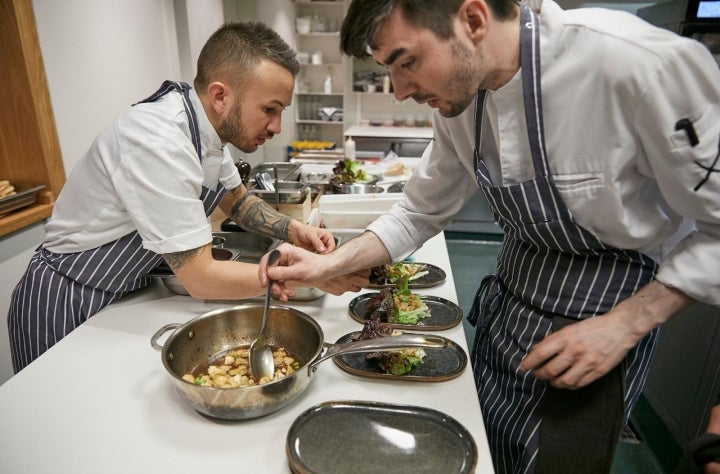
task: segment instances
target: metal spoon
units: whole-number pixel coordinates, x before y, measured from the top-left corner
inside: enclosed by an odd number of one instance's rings
[[[257,336],[251,344],[249,351],[249,363],[252,375],[259,381],[262,377],[272,378],[274,373],[274,361],[271,347],[266,344],[265,336],[264,332],[267,320],[271,295],[272,281],[268,279],[265,298],[264,309],[261,325]],[[268,256],[267,267],[273,265],[281,255],[277,249],[273,249]]]

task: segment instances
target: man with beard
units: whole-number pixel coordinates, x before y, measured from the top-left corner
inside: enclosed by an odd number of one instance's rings
[[[321,253],[334,249],[334,238],[327,230],[311,227],[279,213],[246,190],[225,144],[230,143],[245,152],[251,152],[281,131],[281,113],[291,102],[295,76],[299,70],[294,51],[273,31],[259,22],[225,24],[210,37],[199,55],[193,89],[186,84],[167,80],[154,95],[134,105],[103,130],[70,174],[46,226],[46,235],[13,293],[8,322],[14,370],[19,371],[88,318],[122,296],[151,282],[147,274],[164,260],[193,297],[209,299],[242,299],[264,293],[256,277],[257,265],[231,261],[217,261],[212,258],[212,231],[208,218],[216,206],[246,230],[285,241]],[[319,286],[332,294],[345,288],[343,278]],[[349,276],[356,285],[362,285],[366,278]]]
[[[536,8],[511,0],[352,0],[342,27],[342,48],[347,55],[372,58],[388,68],[397,100],[411,99],[434,108],[434,139],[404,189],[404,199],[367,228],[366,232],[327,255],[316,255],[284,245],[279,267],[260,268],[260,279],[312,281],[348,271],[403,259],[442,229],[478,190],[486,197],[504,234],[495,275],[478,275],[479,289],[469,319],[477,328],[471,358],[493,462],[498,473],[609,473],[620,432],[643,387],[661,324],[694,300],[720,305],[720,166],[720,72],[710,52],[698,42],[652,26],[628,13],[596,8],[563,11],[553,0],[534,1]]]

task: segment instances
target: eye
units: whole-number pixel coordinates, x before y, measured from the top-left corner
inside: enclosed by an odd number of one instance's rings
[[[415,62],[415,58],[413,57],[411,58],[405,62],[401,63],[401,68],[405,69],[409,69],[413,66]]]

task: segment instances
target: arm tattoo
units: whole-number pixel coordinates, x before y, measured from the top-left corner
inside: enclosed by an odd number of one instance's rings
[[[180,268],[192,259],[201,249],[198,248],[190,250],[185,251],[163,254],[163,257],[173,272]]]
[[[259,198],[246,193],[245,195],[236,201],[231,210],[231,217],[234,222],[241,226],[245,230],[269,236],[278,239],[285,240],[289,240],[289,227],[291,219],[290,217],[280,213]]]

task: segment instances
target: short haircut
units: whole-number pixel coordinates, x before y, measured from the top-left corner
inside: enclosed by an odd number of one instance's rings
[[[203,47],[197,60],[197,72],[194,82],[196,90],[203,90],[211,83],[217,80],[224,80],[235,86],[242,84],[244,78],[256,68],[262,60],[269,60],[281,66],[287,70],[295,77],[301,68],[296,58],[296,52],[273,30],[263,23],[254,21],[227,23],[214,32]]]
[[[464,0],[353,0],[349,8],[341,29],[341,49],[345,54],[359,58],[365,58],[369,57],[368,47],[374,50],[377,46],[377,34],[380,26],[396,7],[400,9],[405,20],[411,25],[432,30],[439,39],[451,39],[454,35],[452,22]],[[516,0],[486,0],[496,19],[505,20],[515,18]]]

